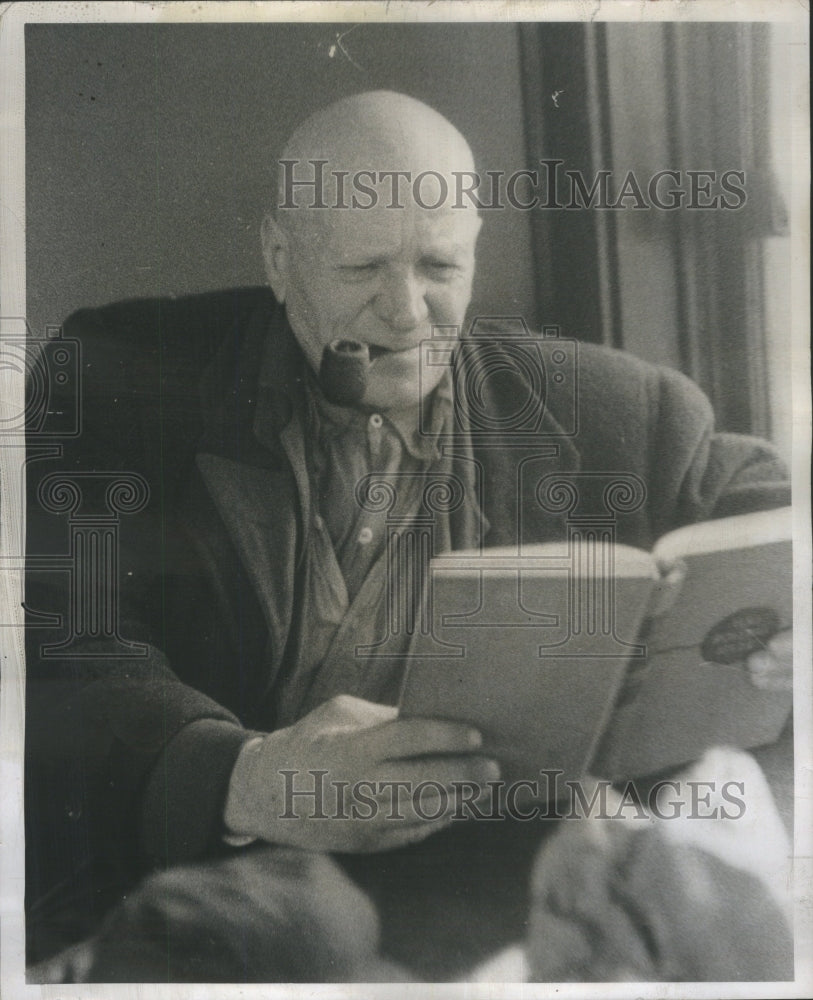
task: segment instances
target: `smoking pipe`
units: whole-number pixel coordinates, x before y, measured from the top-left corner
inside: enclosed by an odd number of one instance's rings
[[[369,345],[350,340],[338,339],[325,346],[319,370],[319,382],[326,399],[331,403],[342,406],[353,406],[360,403],[366,392],[370,362]]]

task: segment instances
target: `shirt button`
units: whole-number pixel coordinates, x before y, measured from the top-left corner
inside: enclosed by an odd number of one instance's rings
[[[377,413],[373,413],[369,419],[369,423],[371,427],[376,428],[380,428],[383,423],[383,419],[381,415]]]
[[[364,545],[368,544],[373,538],[373,534],[372,530],[368,527],[363,527],[360,532],[358,536],[357,540],[359,544]]]

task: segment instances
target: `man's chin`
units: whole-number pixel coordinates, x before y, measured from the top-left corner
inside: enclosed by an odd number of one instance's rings
[[[421,370],[420,361],[421,351],[419,347],[408,351],[387,353],[378,357],[369,367],[367,388],[362,403],[367,408],[383,410],[418,407],[420,403],[436,386],[442,373],[439,369]]]

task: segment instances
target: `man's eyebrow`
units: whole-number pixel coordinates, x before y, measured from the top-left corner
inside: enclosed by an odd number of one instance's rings
[[[367,249],[361,247],[337,252],[337,258],[334,268],[365,266],[386,264],[392,255],[385,249]],[[424,259],[436,256],[460,256],[464,257],[470,254],[472,249],[466,241],[440,241],[436,243],[418,248],[418,259]]]
[[[368,265],[376,265],[385,263],[387,259],[386,255],[379,253],[359,251],[340,257],[335,267],[353,267],[361,264]]]
[[[437,255],[465,255],[471,252],[471,248],[465,242],[456,242],[452,243],[440,243],[424,248],[421,253],[422,257]]]

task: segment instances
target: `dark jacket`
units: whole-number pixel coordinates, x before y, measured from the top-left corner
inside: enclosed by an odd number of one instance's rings
[[[308,496],[302,470],[291,466],[278,437],[303,399],[304,361],[281,309],[267,289],[243,289],[176,299],[140,300],[79,312],[66,321],[64,337],[78,341],[81,358],[81,434],[65,440],[61,458],[36,458],[37,433],[29,437],[29,556],[67,553],[71,515],[43,508],[41,483],[50,475],[107,471],[136,473],[147,484],[148,501],[137,513],[118,512],[118,642],[84,638],[78,659],[40,650],[65,638],[67,628],[43,628],[35,612],[68,613],[67,573],[31,563],[28,577],[26,792],[29,908],[53,886],[86,891],[89,914],[107,906],[104,887],[121,886],[151,866],[198,858],[219,850],[224,798],[233,762],[249,732],[274,728],[274,683],[285,671],[297,605],[297,565],[307,539]],[[469,428],[454,443],[456,469],[475,486],[485,520],[475,523],[467,505],[450,515],[452,547],[511,544],[562,537],[565,519],[541,509],[535,490],[542,475],[581,472],[579,501],[585,510],[601,510],[607,473],[639,477],[646,495],[639,509],[618,518],[618,540],[645,548],[666,531],[692,521],[789,502],[784,476],[769,445],[755,439],[715,433],[707,399],[683,376],[607,349],[543,340],[537,350],[515,332],[472,339],[458,351],[458,371],[475,372],[484,359],[508,358],[483,377],[475,411],[460,411]],[[265,567],[242,561],[194,460],[199,451],[221,456],[250,469],[258,497],[241,499],[240,521],[269,539]],[[80,477],[85,515],[108,512],[97,481]],[[258,386],[260,364],[269,335],[279,355],[272,386]],[[516,364],[517,351],[540,351],[548,377],[539,382],[527,366]],[[53,386],[51,408],[71,406],[73,400]],[[476,537],[479,522],[488,526],[484,537]]]

